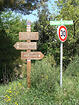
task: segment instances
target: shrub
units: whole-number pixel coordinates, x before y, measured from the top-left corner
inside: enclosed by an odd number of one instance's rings
[[[52,67],[51,63],[47,61],[49,60],[46,58],[40,61],[36,61],[35,64],[32,65],[31,80],[32,86],[42,90],[43,91],[44,90],[52,92],[50,91],[54,90],[55,82],[59,80],[58,79],[59,68],[55,68],[54,66]]]

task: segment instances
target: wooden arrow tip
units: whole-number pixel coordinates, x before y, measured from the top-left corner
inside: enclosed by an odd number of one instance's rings
[[[13,47],[16,48],[16,44],[14,44]]]
[[[41,51],[40,57],[41,55],[41,60],[44,56],[44,53],[43,55]]]
[[[14,46],[14,48],[17,48],[17,43],[15,43]]]
[[[42,59],[44,56],[44,54],[42,54]]]

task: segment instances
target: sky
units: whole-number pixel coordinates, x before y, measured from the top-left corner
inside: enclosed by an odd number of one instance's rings
[[[58,0],[50,0],[46,3],[48,4],[48,8],[51,14],[55,15],[57,12],[56,13],[57,9],[56,4],[53,2]],[[25,15],[21,16],[24,18],[22,19],[29,20],[32,22],[39,20],[38,19],[37,14],[37,10],[36,10],[32,12],[32,14],[27,15],[23,16]]]

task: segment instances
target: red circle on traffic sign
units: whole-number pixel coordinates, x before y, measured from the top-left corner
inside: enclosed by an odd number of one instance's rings
[[[60,41],[62,42],[66,41],[67,37],[67,30],[65,26],[60,26],[58,30],[58,33]]]

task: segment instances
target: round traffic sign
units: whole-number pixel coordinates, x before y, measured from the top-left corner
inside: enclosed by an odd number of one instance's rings
[[[59,26],[58,29],[58,36],[61,42],[62,42],[66,41],[67,37],[67,30],[65,26]]]

